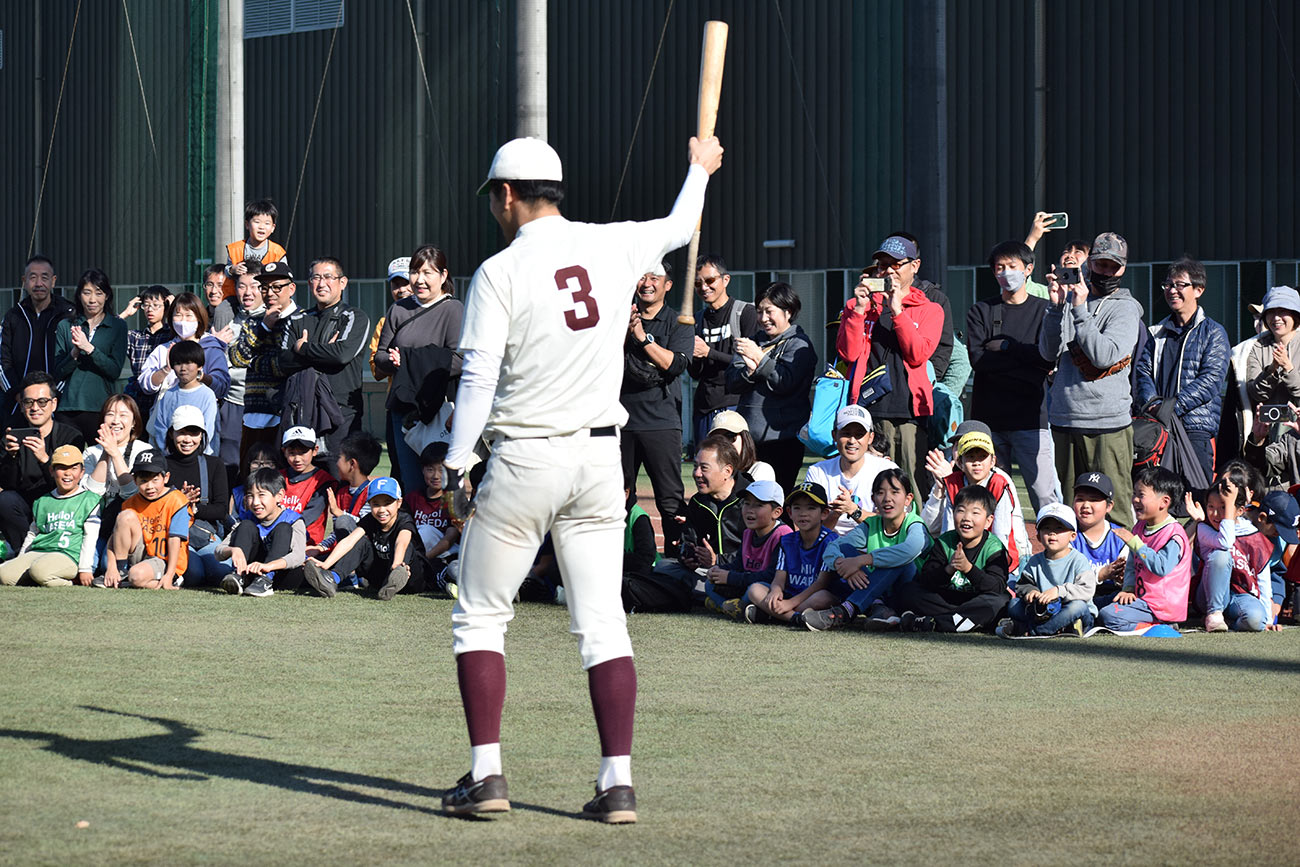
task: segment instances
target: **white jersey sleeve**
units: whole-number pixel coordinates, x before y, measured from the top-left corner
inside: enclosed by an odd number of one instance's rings
[[[622,352],[636,280],[669,251],[687,242],[701,211],[708,174],[701,168],[693,166],[670,217],[648,222],[601,225],[570,222],[559,216],[544,217],[524,224],[509,247],[487,260],[476,272],[469,291],[460,349],[501,357],[500,371],[485,429],[486,436],[539,437],[570,434],[581,429],[623,425],[628,418],[618,399],[623,375]]]

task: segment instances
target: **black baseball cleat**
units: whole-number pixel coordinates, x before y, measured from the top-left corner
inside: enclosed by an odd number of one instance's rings
[[[487,776],[478,781],[473,781],[469,772],[457,781],[456,787],[444,794],[442,804],[444,812],[454,815],[468,815],[486,813],[509,812],[510,808],[505,777],[499,774]]]
[[[635,794],[632,786],[614,786],[602,792],[597,790],[596,797],[583,806],[582,813],[584,817],[610,824],[636,823],[637,819]]]

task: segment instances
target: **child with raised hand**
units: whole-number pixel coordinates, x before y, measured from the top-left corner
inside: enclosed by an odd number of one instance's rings
[[[995,466],[996,460],[992,438],[985,430],[968,429],[957,441],[955,462],[949,462],[938,449],[931,450],[926,457],[926,468],[936,480],[920,514],[933,535],[938,535],[954,529],[955,498],[958,492],[969,485],[979,485],[989,490],[994,501],[992,532],[1002,542],[1008,553],[1011,572],[1015,572],[1032,551],[1016,489],[1011,477]]]
[[[805,482],[795,486],[786,498],[784,506],[796,531],[779,539],[775,572],[770,583],[757,581],[750,584],[745,596],[748,603],[744,610],[744,620],[750,624],[773,618],[797,627],[803,625],[804,612],[829,607],[838,601],[828,588],[834,573],[822,570],[822,562],[827,546],[839,537],[823,525],[830,514],[826,490],[816,483]]]
[[[303,582],[306,544],[306,530],[300,514],[284,507],[285,477],[274,469],[261,468],[253,471],[246,484],[246,502],[254,519],[240,522],[218,548],[215,555],[218,559],[231,561],[235,571],[222,579],[221,588],[230,595],[271,596],[278,578],[282,590],[295,590]]]
[[[1110,603],[1114,595],[1121,590],[1128,549],[1124,542],[1114,531],[1121,526],[1110,521],[1107,516],[1113,504],[1114,490],[1109,476],[1096,470],[1079,474],[1074,486],[1073,509],[1076,519],[1077,531],[1072,546],[1086,557],[1096,570],[1097,584],[1092,603],[1098,608]]]
[[[874,479],[871,496],[875,512],[826,551],[822,567],[837,572],[838,578],[831,590],[844,602],[823,610],[806,612],[804,623],[813,632],[845,627],[859,614],[867,615],[867,629],[886,630],[899,626],[900,619],[887,604],[886,597],[897,582],[910,580],[916,575],[918,558],[922,557],[933,542],[924,523],[911,509],[914,500],[911,480],[902,470],[895,467],[881,470]]]
[[[1245,631],[1264,631],[1273,621],[1273,599],[1269,568],[1273,545],[1246,516],[1251,494],[1252,475],[1248,466],[1239,459],[1228,462],[1217,481],[1208,491],[1204,510],[1187,493],[1186,504],[1189,515],[1197,522],[1195,548],[1200,564],[1195,597],[1205,614],[1204,627],[1206,632]]]
[[[757,480],[749,483],[742,494],[741,513],[745,528],[737,555],[730,562],[717,564],[708,570],[705,607],[737,620],[741,619],[748,601],[744,596],[754,582],[772,583],[775,573],[780,540],[794,531],[789,525],[779,522],[783,512],[784,492],[779,484],[771,480]]]
[[[1134,476],[1133,507],[1138,520],[1132,533],[1122,528],[1114,530],[1131,550],[1126,564],[1123,587],[1112,602],[1099,610],[1101,625],[1115,632],[1130,632],[1145,624],[1158,623],[1177,624],[1186,619],[1192,567],[1192,547],[1181,524],[1169,515],[1171,504],[1183,496],[1182,480],[1175,474],[1164,467],[1145,467]]]
[[[133,463],[132,474],[138,492],[124,503],[116,521],[107,553],[103,587],[117,587],[122,580],[121,565],[124,561],[129,568],[125,577],[130,586],[159,589],[176,589],[188,565],[188,539],[191,520],[188,496],[170,487],[170,471],[161,452],[150,450],[140,454]]]
[[[371,587],[376,587],[379,600],[390,601],[399,593],[421,593],[426,588],[427,563],[419,551],[418,533],[410,515],[402,509],[402,498],[399,483],[390,476],[376,479],[369,498],[371,513],[360,520],[356,529],[338,543],[324,560],[309,559],[305,565],[306,580],[313,591],[325,596],[332,596],[342,578],[354,573]]]
[[[24,578],[39,586],[70,586],[74,579],[84,587],[92,584],[96,545],[100,526],[100,495],[82,488],[84,455],[73,445],[64,445],[55,449],[50,463],[56,490],[37,499],[33,505],[33,522],[16,556],[0,565],[0,584],[14,585]]]
[[[990,532],[994,518],[995,501],[991,491],[979,485],[967,485],[954,498],[954,528],[936,538],[915,579],[896,585],[894,591],[896,604],[903,612],[900,616],[900,630],[917,632],[936,631],[963,633],[992,625],[1004,609],[1010,597],[1007,585],[1009,562],[1007,551],[1000,540]]]
[[[1043,506],[1037,516],[1037,532],[1045,550],[1032,556],[1022,570],[1016,588],[1016,596],[1008,605],[1008,617],[998,627],[997,634],[1007,638],[1026,635],[1047,636],[1072,630],[1081,636],[1092,627],[1096,612],[1092,599],[1095,591],[1096,569],[1073,545],[1077,530],[1075,512],[1062,504],[1056,503]]]

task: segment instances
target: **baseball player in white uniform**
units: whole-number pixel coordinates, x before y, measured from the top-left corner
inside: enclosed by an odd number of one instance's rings
[[[582,661],[587,674],[602,752],[595,798],[583,807],[584,816],[615,824],[637,821],[629,764],[637,682],[620,594],[625,511],[618,430],[628,418],[618,399],[623,375],[622,350],[635,283],[670,251],[688,243],[702,210],[708,177],[720,167],[723,150],[717,139],[690,140],[688,175],[669,217],[647,222],[600,225],[566,221],[557,206],[564,193],[561,163],[556,151],[539,139],[515,139],[498,149],[483,188],[509,246],[480,265],[470,286],[461,342],[464,361],[447,467],[453,475],[464,470],[481,437],[492,443],[491,457],[462,536],[460,594],[452,613],[459,684],[471,741],[471,769],[443,799],[444,811],[457,814],[504,812],[510,808],[500,755],[499,732],[505,689],[504,635],[514,613],[513,600],[547,532],[551,532]]]

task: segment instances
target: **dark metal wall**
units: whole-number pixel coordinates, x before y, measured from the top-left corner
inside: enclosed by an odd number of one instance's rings
[[[757,271],[861,266],[883,234],[917,215],[923,200],[905,211],[906,189],[928,173],[907,106],[921,102],[906,45],[923,7],[897,0],[637,0],[553,0],[550,4],[550,138],[564,158],[571,189],[566,209],[573,219],[640,219],[666,213],[680,184],[694,114],[700,33],[708,17],[730,21],[731,34],[718,130],[728,148],[726,167],[710,187],[703,246],[723,253],[736,268]],[[1216,260],[1284,258],[1295,254],[1300,23],[1295,4],[1276,0],[1048,1],[1047,207],[1070,212],[1073,236],[1113,227],[1128,236],[1136,261],[1168,261],[1184,251]],[[331,252],[356,276],[377,276],[388,260],[427,240],[447,248],[453,272],[464,275],[500,246],[499,233],[475,191],[497,146],[512,134],[513,0],[412,3],[426,15],[421,39],[433,105],[426,104],[407,3],[385,0],[351,7],[344,28],[246,41],[247,195],[272,195],[283,209],[278,233],[297,262]],[[221,253],[203,234],[211,201],[203,125],[215,64],[194,56],[212,41],[196,29],[211,20],[213,0],[126,0],[157,149],[152,150],[122,4],[82,2],[42,204],[41,249],[54,257],[65,283],[90,265],[103,266],[118,283],[195,280],[194,258]],[[995,241],[1023,235],[1032,211],[1033,1],[1029,0],[945,0],[949,265],[978,264]],[[77,0],[0,0],[6,52],[0,94],[6,125],[0,148],[8,199],[0,223],[0,285],[15,284],[30,241],[38,179],[60,92]],[[33,128],[35,9],[41,13],[41,123]],[[794,237],[794,250],[763,250],[762,241]],[[649,76],[667,16],[664,52]],[[643,94],[646,112],[632,139]]]
[[[1047,209],[1070,213],[1069,238],[1115,229],[1129,239],[1131,256],[1137,261],[1169,261],[1186,251],[1206,261],[1294,257],[1298,235],[1297,124],[1300,20],[1295,3],[1276,0],[1197,0],[1135,3],[1122,0],[1048,0],[1046,8],[1048,83]],[[979,264],[996,241],[1023,237],[1033,213],[1033,117],[1034,3],[1030,0],[949,1],[949,97],[952,171],[950,261],[955,264]],[[1067,239],[1050,235],[1045,246],[1054,257]]]

